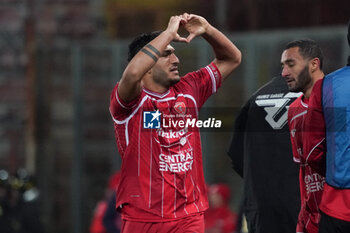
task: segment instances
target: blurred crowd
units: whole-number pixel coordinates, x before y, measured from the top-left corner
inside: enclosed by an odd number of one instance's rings
[[[0,225],[1,233],[44,233],[44,228],[40,216],[39,198],[40,192],[35,186],[34,177],[30,176],[25,169],[18,169],[14,175],[5,170],[0,170]]]

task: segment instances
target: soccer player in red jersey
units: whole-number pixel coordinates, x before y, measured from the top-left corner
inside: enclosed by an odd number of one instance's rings
[[[321,147],[320,150],[314,150],[324,142],[324,135],[320,135],[318,131],[309,130],[312,124],[317,124],[324,120],[321,118],[308,118],[309,111],[313,111],[312,103],[314,103],[314,98],[320,96],[322,84],[322,80],[324,76],[322,69],[323,57],[320,47],[313,40],[297,40],[289,43],[281,55],[282,75],[285,79],[291,92],[302,92],[303,94],[290,105],[288,112],[288,121],[290,132],[294,161],[300,164],[300,173],[299,178],[300,182],[301,204],[301,209],[299,213],[296,233],[317,233],[320,216],[319,206],[322,196],[324,182],[325,168],[324,152]]]
[[[206,19],[197,15],[185,13],[181,15],[171,17],[165,31],[159,33],[143,34],[137,37],[129,46],[129,62],[119,82],[114,89],[111,96],[110,111],[114,122],[115,134],[119,152],[122,158],[121,177],[120,184],[117,191],[117,207],[121,208],[122,218],[122,232],[204,232],[204,220],[203,213],[208,207],[208,203],[203,171],[201,146],[199,130],[195,123],[198,116],[198,112],[207,99],[216,92],[222,83],[241,62],[241,53],[236,47],[225,35],[208,23]],[[180,61],[174,53],[175,49],[170,45],[172,41],[190,43],[196,36],[201,36],[207,41],[214,51],[215,59],[205,67],[180,77],[178,69]],[[189,33],[186,38],[179,35],[178,30],[181,26]]]
[[[322,212],[319,233],[346,233],[350,232],[350,171],[349,167],[350,149],[350,131],[349,127],[350,117],[350,87],[349,83],[350,71],[350,55],[347,61],[347,65],[329,74],[325,77],[322,92],[322,99],[317,106],[319,111],[318,114],[323,114],[324,118],[324,123],[322,126],[326,128],[326,142],[327,146],[326,163],[326,181],[320,207]],[[350,22],[349,20],[347,38],[349,48],[350,46]]]

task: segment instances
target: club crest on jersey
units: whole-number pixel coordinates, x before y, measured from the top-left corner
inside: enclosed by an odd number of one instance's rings
[[[161,128],[161,114],[158,109],[157,111],[144,111],[143,114],[143,128],[146,129],[157,129]]]
[[[179,114],[185,114],[186,112],[186,107],[185,103],[181,101],[182,102],[176,102],[174,106],[175,111]]]

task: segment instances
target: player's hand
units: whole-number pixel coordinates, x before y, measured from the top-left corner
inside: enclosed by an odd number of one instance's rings
[[[186,23],[186,21],[181,15],[179,16],[172,16],[169,21],[168,26],[166,30],[167,31],[173,35],[173,41],[180,42],[188,42],[187,39],[188,38],[182,37],[178,34],[178,30],[180,26]]]
[[[206,32],[207,28],[210,26],[207,20],[204,18],[200,16],[192,14],[185,13],[182,15],[183,21],[183,26],[189,33],[189,34],[186,39],[187,39],[187,43],[188,43],[193,39],[196,37],[201,35]]]

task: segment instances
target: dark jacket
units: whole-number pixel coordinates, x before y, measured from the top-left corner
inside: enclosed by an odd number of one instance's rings
[[[293,162],[293,158],[287,121],[287,107],[296,99],[296,93],[289,93],[285,80],[281,77],[276,77],[254,93],[241,110],[235,121],[235,125],[233,137],[228,153],[232,161],[232,167],[244,180],[244,209],[250,233],[295,233],[298,213],[300,209],[300,198],[298,177],[299,165]]]

